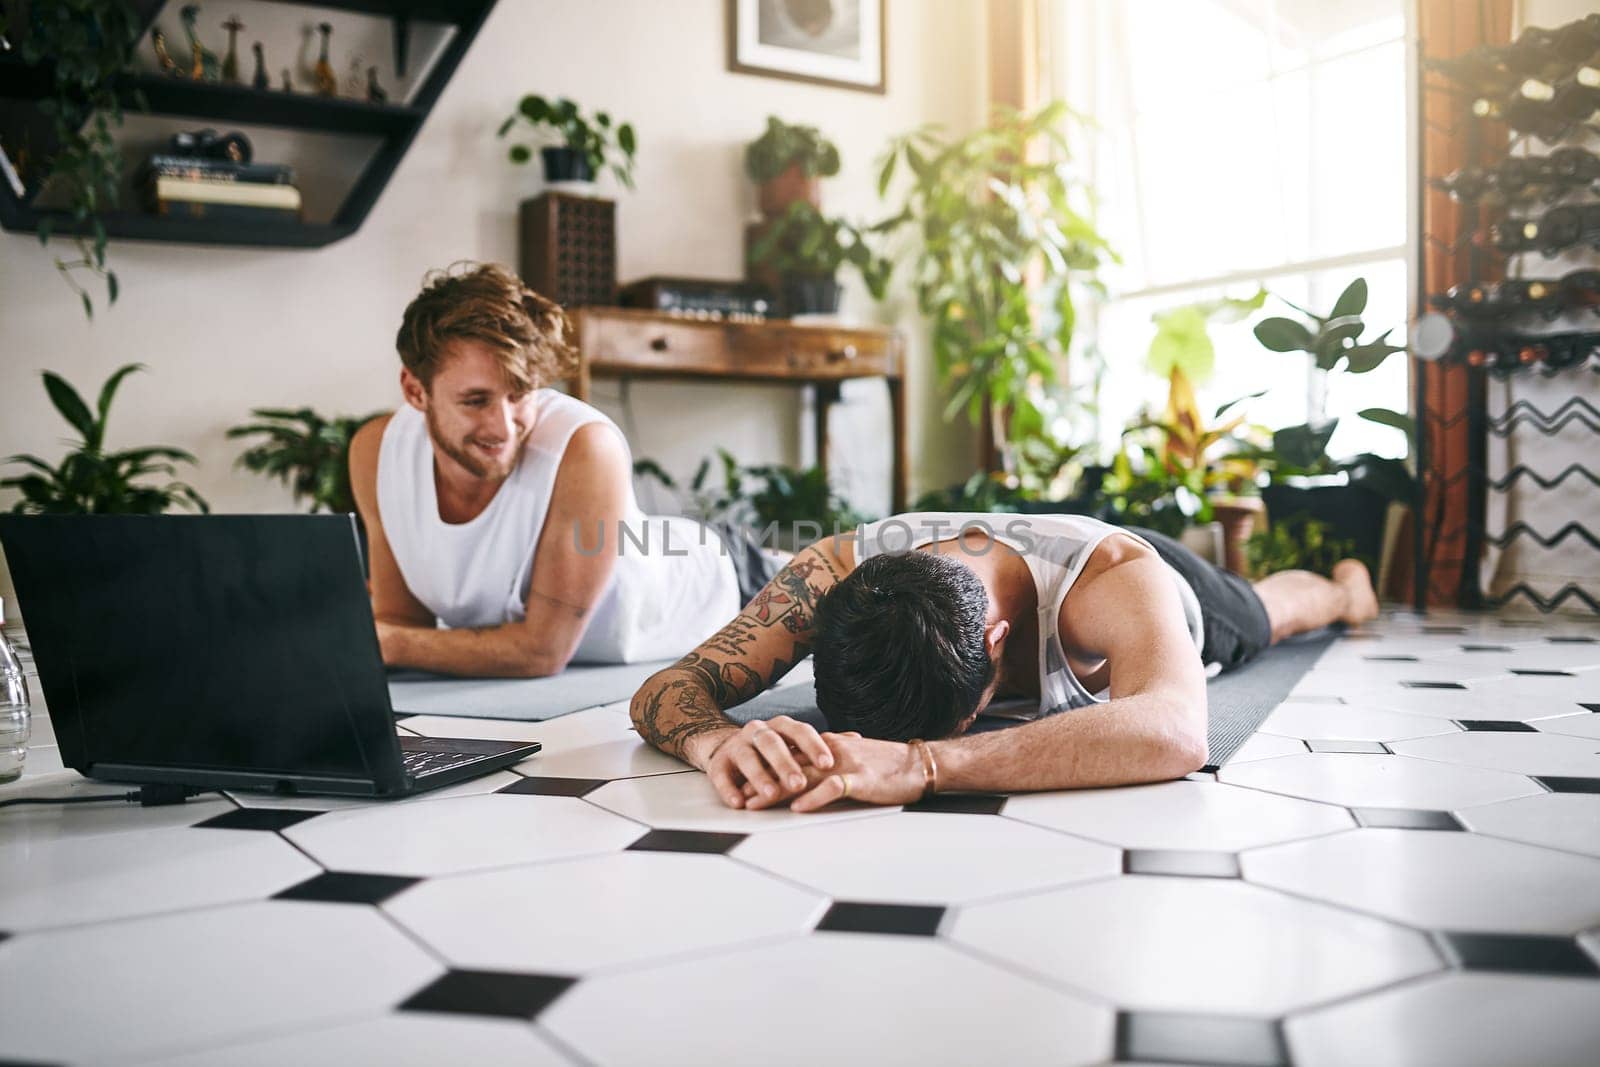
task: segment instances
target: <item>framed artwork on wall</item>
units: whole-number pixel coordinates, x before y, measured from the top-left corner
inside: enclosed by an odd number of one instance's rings
[[[728,70],[879,93],[886,93],[885,0],[728,0]]]

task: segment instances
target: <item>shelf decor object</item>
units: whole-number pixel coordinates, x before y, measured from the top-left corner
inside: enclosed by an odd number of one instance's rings
[[[1506,45],[1430,51],[1426,24],[1423,39],[1420,260],[1417,306],[1428,309],[1413,326],[1419,467],[1424,487],[1424,512],[1416,530],[1415,606],[1450,603],[1473,609],[1509,606],[1600,612],[1600,476],[1593,458],[1600,439],[1600,128],[1600,21],[1600,12],[1558,28],[1529,27]],[[1500,24],[1509,26],[1509,6],[1496,4]]]
[[[382,142],[357,179],[345,190],[330,220],[257,224],[219,219],[163,217],[128,208],[99,215],[110,238],[241,246],[322,247],[355,233],[364,222],[493,8],[494,0],[320,0],[315,3],[274,0],[307,9],[309,15],[332,10],[393,18],[397,57],[404,55],[409,28],[416,22],[442,23],[452,27],[436,62],[404,103],[374,103],[217,82],[194,81],[156,73],[126,73],[115,79],[116,94],[126,108],[141,106],[152,115],[376,138]],[[49,159],[55,148],[48,121],[37,106],[48,98],[53,77],[46,67],[22,62],[13,51],[0,56],[0,160],[23,149],[29,159]],[[76,225],[69,213],[41,206],[35,201],[49,176],[47,168],[34,166],[18,174],[18,182],[0,181],[0,228],[13,232],[37,232],[43,224],[57,233],[74,233]],[[164,0],[132,0],[144,23],[140,34],[147,36]]]

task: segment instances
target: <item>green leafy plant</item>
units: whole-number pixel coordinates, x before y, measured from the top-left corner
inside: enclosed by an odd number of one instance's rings
[[[1030,114],[998,108],[986,126],[957,139],[928,126],[892,141],[879,174],[879,193],[886,196],[902,160],[912,179],[899,210],[885,228],[912,227],[918,238],[913,282],[920,309],[933,320],[932,341],[937,367],[951,393],[946,418],[964,410],[976,424],[987,411],[992,417],[994,445],[1009,468],[1017,462],[1016,442],[1054,434],[1045,399],[1058,387],[1058,368],[1070,349],[1076,322],[1074,284],[1101,292],[1096,272],[1114,254],[1088,214],[1088,190],[1070,170],[1065,126],[1072,113],[1059,101]]]
[[[1251,535],[1246,542],[1246,555],[1251,576],[1258,579],[1279,571],[1295,569],[1307,570],[1329,577],[1335,563],[1354,554],[1354,541],[1331,538],[1327,524],[1306,515],[1298,515],[1282,521],[1274,521],[1264,530]]]
[[[716,458],[723,474],[721,487],[713,487],[707,482],[714,463],[710,457],[702,461],[687,486],[681,486],[653,459],[636,460],[634,474],[653,478],[680,498],[686,512],[705,521],[728,520],[763,527],[793,528],[796,523],[816,523],[825,532],[850,529],[866,520],[830,486],[820,465],[803,470],[778,464],[742,466],[728,450],[718,448]]]
[[[1311,355],[1318,370],[1362,374],[1376,370],[1391,355],[1405,350],[1404,346],[1387,342],[1393,328],[1368,341],[1360,340],[1367,327],[1362,317],[1368,301],[1368,286],[1364,278],[1356,278],[1343,291],[1326,317],[1279,298],[1307,318],[1307,323],[1286,317],[1267,317],[1255,325],[1254,334],[1264,347],[1275,352],[1304,352]],[[1313,471],[1332,466],[1325,449],[1337,426],[1337,418],[1285,428],[1275,435],[1274,448],[1289,466]],[[1413,421],[1405,414],[1382,408],[1367,408],[1358,413],[1363,418],[1413,434]]]
[[[79,436],[76,448],[54,467],[35,455],[10,456],[7,462],[31,468],[34,472],[0,481],[0,488],[19,490],[21,497],[12,512],[24,514],[159,514],[176,505],[209,512],[208,504],[191,486],[177,480],[157,485],[139,481],[153,475],[175,476],[177,463],[197,463],[193,455],[177,448],[158,446],[106,453],[104,443],[111,404],[122,381],[133,372],[145,369],[140,363],[122,366],[103,384],[94,411],[66,380],[48,371],[41,375],[51,403]]]
[[[576,103],[569,99],[559,98],[553,102],[532,93],[521,99],[515,112],[503,121],[496,135],[503,139],[520,120],[537,132],[554,132],[564,147],[582,154],[595,176],[608,167],[619,182],[630,190],[634,187],[632,173],[637,145],[636,132],[630,123],[615,124],[607,111],[595,112],[591,119],[585,117]],[[516,143],[509,148],[508,156],[513,163],[525,164],[533,158],[533,145]]]
[[[766,128],[761,136],[747,145],[744,158],[745,171],[754,182],[763,183],[775,179],[792,165],[797,166],[805,178],[832,177],[839,172],[841,163],[838,148],[814,127],[788,124],[775,116],[768,116]]]
[[[226,431],[229,439],[265,436],[265,440],[244,452],[235,465],[274,478],[291,488],[297,502],[310,499],[312,513],[322,510],[343,514],[356,510],[349,477],[348,456],[350,441],[358,429],[381,412],[358,417],[342,416],[326,418],[309,409],[253,409],[250,414],[260,421],[234,427]]]
[[[801,201],[790,205],[786,212],[773,222],[751,246],[748,259],[751,266],[770,268],[781,276],[790,275],[834,278],[842,266],[849,265],[857,270],[874,299],[883,300],[893,268],[892,262],[874,251],[867,236],[875,231],[871,226],[863,230],[845,219],[824,216],[808,203]]]
[[[56,148],[42,166],[50,171],[52,184],[63,193],[77,259],[57,256],[54,263],[63,280],[80,298],[86,317],[93,319],[94,301],[78,277],[81,271],[105,280],[107,303],[115,303],[120,291],[117,275],[106,264],[107,235],[102,216],[118,203],[123,164],[112,131],[123,124],[123,109],[114,79],[128,67],[141,30],[141,19],[128,0],[56,0],[27,5],[28,15],[19,51],[24,62],[42,67],[50,80],[50,94],[37,103],[38,110],[51,120]],[[40,220],[37,232],[41,245],[48,245],[56,224],[48,214]],[[141,92],[132,95],[139,109],[149,109]],[[6,16],[0,12],[0,35],[7,31]]]

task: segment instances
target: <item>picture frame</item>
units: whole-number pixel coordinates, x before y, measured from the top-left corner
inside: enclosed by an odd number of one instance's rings
[[[766,76],[879,94],[886,94],[886,0],[727,0],[728,71]]]

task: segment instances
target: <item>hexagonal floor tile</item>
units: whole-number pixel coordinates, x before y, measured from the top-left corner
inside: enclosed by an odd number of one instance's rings
[[[837,804],[813,813],[795,813],[784,807],[752,811],[724,807],[705,775],[697,771],[689,774],[671,774],[615,781],[586,795],[584,801],[656,828],[744,833],[812,826],[822,823],[884,816],[900,809],[853,804]]]
[[[1297,1067],[1343,1067],[1350,1064],[1377,1067],[1447,1064],[1451,1067],[1499,1067],[1506,1064],[1537,1064],[1541,1067],[1593,1067],[1600,1044],[1600,982],[1581,979],[1450,973],[1287,1020],[1286,1033]]]
[[[995,816],[901,813],[885,818],[855,821],[748,838],[730,852],[730,856],[844,900],[946,904],[1109,876],[1120,870],[1121,851]]]
[[[826,897],[805,891],[720,856],[659,852],[625,852],[604,856],[427,881],[391,899],[383,907],[458,968],[578,975],[619,965],[694,951],[714,951],[728,945],[809,930],[828,908]]]
[[[8,808],[0,819],[5,843],[18,843],[26,840],[41,842],[188,827],[235,809],[235,805],[223,796],[196,797],[182,804],[145,807],[132,803],[33,805]],[[116,792],[116,788],[100,783],[90,783],[79,790],[59,790],[60,795],[85,795],[95,792]]]
[[[1540,732],[1566,736],[1570,736],[1600,740],[1600,715],[1593,712],[1582,713],[1537,720],[1533,724]]]
[[[1506,772],[1434,762],[1406,756],[1353,754],[1309,754],[1224,766],[1218,773],[1222,782],[1346,806],[1448,809],[1536,794],[1542,790],[1527,777]]]
[[[1258,731],[1249,737],[1227,760],[1227,764],[1236,764],[1288,755],[1303,754],[1308,751],[1307,747],[1301,740]]]
[[[1545,733],[1488,731],[1462,733],[1398,742],[1392,746],[1396,753],[1438,761],[1529,775],[1550,776],[1600,777],[1600,754],[1594,741]]]
[[[1600,794],[1552,793],[1510,800],[1463,810],[1457,816],[1471,830],[1485,834],[1568,851],[1581,852],[1600,857]]]
[[[1124,1008],[1271,1016],[1439,968],[1440,959],[1422,935],[1382,921],[1236,882],[1165,877],[1126,876],[1119,879],[961,909],[947,935],[983,953],[1109,999]]]
[[[284,830],[285,835],[330,869],[388,874],[427,876],[620,850],[645,832],[645,828],[574,798],[495,794],[447,799],[421,804],[370,807],[324,815]]]
[[[1245,853],[1241,858],[1245,879],[1427,928],[1505,933],[1573,934],[1600,922],[1600,860],[1471,833],[1436,833],[1399,829],[1361,829],[1323,838],[1268,847]]]
[[[127,1060],[195,1051],[262,1032],[264,1019],[285,1032],[380,1014],[441,973],[444,969],[374,909],[276,901],[240,905],[15,937],[0,945],[0,1052],[9,1057],[50,1061]]]
[[[1412,715],[1353,704],[1298,703],[1290,700],[1277,707],[1263,722],[1260,729],[1265,732],[1304,740],[1325,739],[1364,740],[1382,742],[1457,732],[1461,729],[1452,722],[1434,717]]]
[[[827,933],[660,967],[590,978],[565,995],[542,1015],[539,1023],[588,1059],[616,1067],[660,1064],[664,1046],[682,1063],[761,1063],[810,1067],[826,1059],[909,1067],[932,1063],[1087,1064],[1106,1061],[1112,1049],[1112,1012],[1069,994],[1052,990],[927,938]],[[619,1010],[626,1012],[627,1025],[619,1025]]]
[[[1008,800],[1005,816],[1130,849],[1187,849],[1233,851],[1264,844],[1310,837],[1353,827],[1352,817],[1340,808],[1217,783],[1177,781],[1132,787],[1014,796]]]
[[[541,724],[537,737],[544,746],[541,752],[518,765],[519,772],[530,775],[603,779],[619,779],[691,771],[692,767],[657,750],[640,739],[626,715],[602,708],[577,713]]]
[[[206,1050],[190,1055],[160,1059],[161,1067],[282,1067],[285,1063],[311,1067],[340,1067],[351,1064],[383,1063],[388,1067],[411,1065],[512,1063],[520,1067],[560,1067],[574,1063],[535,1029],[519,1021],[406,1012],[389,1014],[352,1023]]]
[[[1576,699],[1556,698],[1530,691],[1521,677],[1487,682],[1469,682],[1464,689],[1412,688],[1399,685],[1364,688],[1351,698],[1352,702],[1413,714],[1458,719],[1526,721],[1583,711]]]
[[[20,931],[157,913],[263,898],[320,872],[318,867],[275,834],[243,833],[225,830],[184,827],[138,833],[114,833],[52,840],[8,839],[0,847],[0,929]]]

